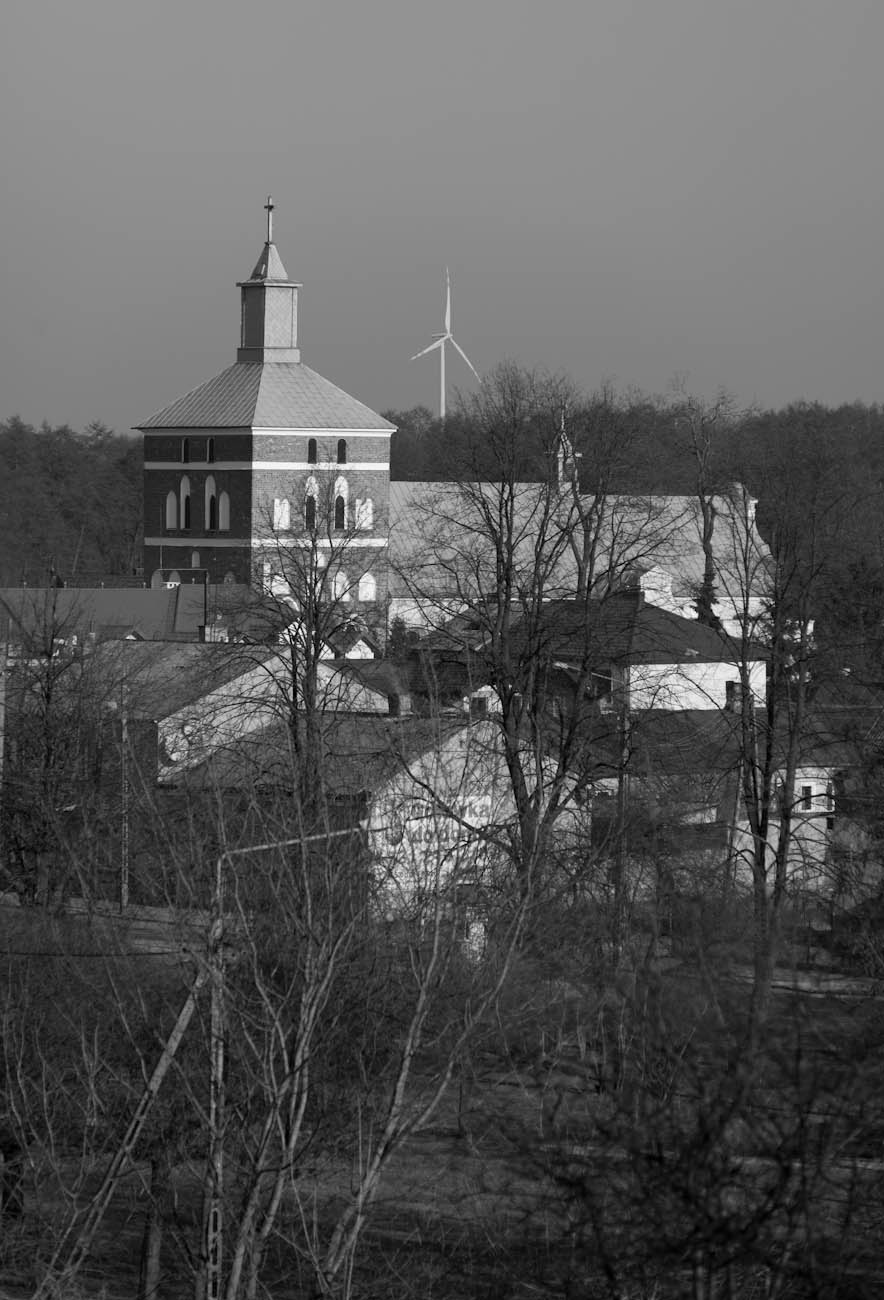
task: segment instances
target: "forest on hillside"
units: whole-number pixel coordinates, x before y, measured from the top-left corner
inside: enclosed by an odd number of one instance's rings
[[[142,508],[142,456],[140,440],[116,434],[97,421],[79,433],[67,425],[34,427],[16,416],[0,425],[0,586],[44,585],[54,581],[87,583],[109,578],[131,577],[141,566]]]

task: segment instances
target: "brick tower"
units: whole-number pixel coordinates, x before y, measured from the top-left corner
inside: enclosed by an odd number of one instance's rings
[[[137,426],[144,436],[144,573],[154,583],[201,570],[210,583],[279,583],[301,554],[313,550],[320,565],[332,564],[335,596],[378,614],[386,600],[389,503],[389,441],[395,427],[301,362],[298,335],[298,284],[289,279],[273,239],[273,203],[267,199],[267,241],[250,277],[238,285],[241,295],[240,344],[234,364]]]

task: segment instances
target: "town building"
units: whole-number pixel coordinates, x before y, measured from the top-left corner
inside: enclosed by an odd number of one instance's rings
[[[150,584],[181,581],[191,571],[204,571],[209,583],[246,584],[296,593],[306,568],[325,570],[333,597],[369,610],[383,609],[386,600],[390,423],[302,363],[299,330],[299,284],[289,278],[273,238],[273,202],[268,198],[266,242],[249,278],[241,282],[240,342],[234,363],[138,425],[144,436],[144,573]]]

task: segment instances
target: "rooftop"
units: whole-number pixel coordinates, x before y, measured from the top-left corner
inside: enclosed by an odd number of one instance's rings
[[[295,362],[245,362],[234,364],[153,415],[137,428],[144,430],[165,429],[228,428],[366,431],[392,433],[395,426],[305,365]]]

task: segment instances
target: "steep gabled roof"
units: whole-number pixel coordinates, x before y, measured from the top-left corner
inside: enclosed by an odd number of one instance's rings
[[[138,427],[143,430],[166,429],[228,428],[366,431],[393,433],[394,426],[363,404],[303,364],[291,362],[238,362],[159,411]]]

